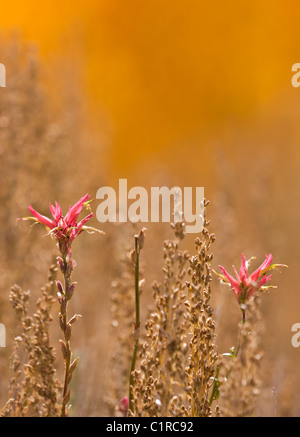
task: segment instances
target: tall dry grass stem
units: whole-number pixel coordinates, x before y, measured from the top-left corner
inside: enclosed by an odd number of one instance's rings
[[[132,253],[132,260],[134,264],[135,268],[135,315],[134,334],[134,338],[135,342],[132,359],[130,371],[129,386],[129,409],[131,413],[134,413],[133,394],[133,386],[134,382],[133,373],[135,370],[138,351],[139,346],[140,332],[140,296],[139,281],[140,283],[139,274],[139,262],[140,252],[144,245],[145,231],[141,229],[139,235],[134,235],[135,247]]]

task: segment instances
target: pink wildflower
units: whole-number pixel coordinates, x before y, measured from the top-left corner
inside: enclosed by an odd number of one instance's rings
[[[129,407],[129,399],[128,397],[124,397],[120,400],[119,405],[119,410],[122,414],[123,417],[126,417],[128,413]]]
[[[272,288],[277,288],[277,286],[264,286],[265,283],[271,280],[272,274],[267,275],[267,272],[278,267],[288,267],[282,264],[271,264],[273,259],[272,254],[266,255],[265,261],[251,274],[249,274],[248,269],[249,265],[253,258],[247,261],[246,260],[244,254],[242,254],[242,260],[239,272],[238,273],[234,265],[233,267],[236,279],[230,275],[223,266],[219,266],[224,275],[214,272],[222,281],[224,283],[230,286],[234,292],[238,302],[240,304],[243,314],[243,320],[245,320],[245,304],[247,300],[253,296],[256,291],[263,291]]]
[[[77,222],[79,214],[82,212],[83,207],[89,204],[90,195],[86,194],[73,205],[69,207],[67,214],[63,216],[61,208],[59,204],[55,201],[55,206],[50,203],[50,207],[51,218],[45,216],[39,213],[30,205],[29,208],[32,216],[19,219],[17,220],[32,220],[36,223],[44,224],[48,230],[48,234],[55,238],[61,255],[57,257],[57,263],[64,277],[64,285],[60,281],[56,281],[58,291],[57,295],[60,306],[59,321],[60,319],[60,326],[64,334],[64,340],[60,340],[63,356],[65,363],[65,375],[61,408],[61,417],[66,417],[68,413],[67,405],[69,401],[70,395],[69,385],[72,372],[71,368],[72,356],[70,344],[71,332],[71,324],[78,319],[79,315],[75,315],[68,322],[67,310],[68,304],[74,293],[75,284],[71,279],[74,268],[76,264],[72,256],[71,246],[74,239],[81,234],[83,230],[102,232],[96,229],[84,225],[94,214],[89,214],[79,222]]]
[[[44,224],[49,230],[49,234],[54,236],[58,241],[60,247],[70,248],[73,241],[83,230],[102,232],[98,230],[84,225],[93,216],[93,212],[89,214],[78,223],[77,219],[84,206],[89,203],[90,194],[86,194],[76,203],[72,206],[70,205],[67,213],[64,217],[60,206],[56,201],[54,206],[50,203],[49,207],[52,217],[51,219],[39,213],[30,205],[29,209],[33,217],[25,217],[18,220],[33,220],[38,223]]]

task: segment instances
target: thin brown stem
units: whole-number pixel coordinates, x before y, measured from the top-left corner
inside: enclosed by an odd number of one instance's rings
[[[133,393],[132,389],[133,381],[133,373],[135,369],[138,350],[139,343],[140,321],[140,316],[139,285],[139,254],[140,250],[139,243],[139,236],[135,236],[135,310],[136,314],[134,335],[135,337],[135,344],[133,352],[132,360],[131,364],[129,384],[129,410],[134,413],[133,400]]]
[[[60,265],[64,278],[64,286],[58,286],[61,294],[60,301],[60,325],[64,335],[64,341],[61,340],[62,351],[65,363],[65,370],[63,394],[61,409],[61,417],[67,417],[67,407],[70,397],[69,383],[70,383],[72,375],[70,371],[71,365],[71,359],[72,355],[70,343],[71,333],[71,325],[68,321],[68,302],[71,298],[73,293],[74,284],[71,284],[71,277],[73,269],[73,262],[71,258],[71,252],[70,249],[66,255],[63,251]]]

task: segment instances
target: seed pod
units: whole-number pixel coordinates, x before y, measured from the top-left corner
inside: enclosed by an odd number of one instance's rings
[[[145,236],[145,234],[146,228],[143,228],[140,232],[138,238],[138,243],[140,251],[144,246]]]
[[[63,314],[65,314],[66,310],[66,306],[67,306],[66,300],[64,296],[62,296],[60,304],[60,312]]]
[[[61,305],[62,298],[62,294],[59,292],[57,292],[58,303],[59,302]]]
[[[68,288],[66,292],[66,296],[67,300],[70,300],[72,297],[74,293],[76,283],[75,282],[71,284]]]
[[[73,324],[74,323],[82,317],[82,315],[78,314],[75,315],[70,319],[68,323],[71,324]]]
[[[77,363],[79,359],[80,358],[75,358],[70,367],[70,373],[72,373],[75,369],[77,365]]]
[[[64,359],[68,358],[67,357],[67,350],[66,345],[64,341],[60,339],[59,341],[60,343],[63,356]]]
[[[63,332],[65,329],[65,322],[64,318],[60,312],[59,315],[59,321],[60,327],[62,330]]]
[[[63,403],[66,404],[69,402],[70,398],[70,390],[68,390],[63,399]]]
[[[57,257],[57,263],[60,268],[61,271],[64,275],[66,268],[65,264],[62,258],[61,257]]]
[[[67,258],[67,262],[66,275],[69,276],[70,276],[72,272],[76,266],[76,261],[72,259],[68,260]]]
[[[61,282],[58,280],[56,281],[56,285],[58,289],[58,291],[62,294],[64,294],[63,286]]]
[[[71,325],[68,323],[65,328],[64,334],[65,336],[66,341],[69,341],[71,337]]]

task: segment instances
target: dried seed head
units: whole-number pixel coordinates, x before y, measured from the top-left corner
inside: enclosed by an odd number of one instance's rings
[[[67,303],[65,297],[63,296],[61,297],[60,306],[60,312],[63,314],[65,314],[66,310]]]
[[[70,367],[70,372],[72,373],[75,369],[77,365],[77,363],[79,359],[80,358],[75,358]]]
[[[57,279],[56,284],[57,288],[60,293],[63,294],[64,294],[63,286],[61,282],[58,280]]]
[[[68,288],[66,292],[66,296],[67,300],[70,300],[72,297],[74,293],[76,282],[75,282],[71,284]]]
[[[58,301],[61,305],[62,300],[62,296],[63,297],[61,293],[59,292],[57,292],[57,295]]]
[[[65,404],[67,404],[69,402],[70,398],[70,390],[68,390],[64,397],[63,402]]]
[[[144,228],[140,231],[140,232],[138,236],[138,245],[140,250],[143,249],[144,245],[145,237],[145,231],[148,229]]]
[[[64,333],[66,341],[69,341],[71,337],[71,329],[72,331],[71,325],[69,322],[66,326]]]
[[[60,327],[62,330],[63,332],[65,329],[65,322],[63,317],[61,313],[59,313],[59,321]]]
[[[60,339],[59,341],[60,343],[63,356],[64,359],[68,358],[67,357],[67,350],[66,345],[64,341]]]
[[[65,273],[66,267],[64,262],[62,258],[58,256],[57,259],[57,263],[60,269],[63,274]]]
[[[78,314],[75,315],[70,319],[68,323],[71,324],[73,324],[74,323],[82,317],[82,315]]]

